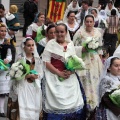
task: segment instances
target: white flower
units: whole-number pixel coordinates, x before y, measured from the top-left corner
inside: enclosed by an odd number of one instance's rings
[[[93,45],[92,49],[96,49],[96,45]]]
[[[115,90],[112,94],[113,95],[120,95],[120,88],[119,90]]]
[[[97,41],[96,43],[96,47],[98,48],[99,47],[99,43]]]
[[[98,40],[97,42],[94,38],[88,43],[88,48],[91,49],[97,49],[99,46]]]
[[[15,78],[17,78],[22,77],[18,74],[15,74]]]
[[[18,66],[19,69],[23,69],[23,66],[21,65]]]
[[[88,48],[92,48],[92,44],[88,44]]]
[[[12,77],[14,77],[15,71],[11,70],[10,69],[9,75]]]
[[[11,69],[14,69],[16,67],[21,63],[19,62],[15,62],[17,63],[12,64]]]
[[[87,36],[86,43],[90,43],[88,42],[92,41],[92,37],[88,37]]]
[[[18,71],[20,69],[17,67],[12,67],[11,69],[15,71]]]
[[[23,72],[20,70],[18,70],[17,73],[18,74],[21,76],[23,75]]]

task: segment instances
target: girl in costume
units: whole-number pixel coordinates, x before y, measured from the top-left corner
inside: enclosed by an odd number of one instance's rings
[[[93,14],[95,19],[95,23],[94,27],[98,27],[104,29],[107,27],[104,25],[108,24],[106,22],[106,20],[105,20],[100,16],[99,11],[95,8],[94,7],[91,11],[91,14]]]
[[[5,24],[1,23],[0,26],[0,59],[4,61],[3,63],[6,64],[10,63],[12,59],[11,48],[11,46],[8,40],[6,38],[5,40],[6,32],[7,29]],[[6,78],[6,76],[8,72],[9,71],[6,71],[0,70],[0,117],[5,117],[4,105],[5,101],[5,97],[6,93],[9,93],[10,91],[10,86],[9,84],[10,78],[8,75]]]
[[[111,57],[110,57],[105,61],[104,66],[103,73],[101,77],[101,80],[99,86],[99,103],[100,101],[99,107],[100,111],[98,113],[97,112],[95,117],[96,119],[96,120],[100,118],[104,119],[105,120],[119,120],[120,118],[120,107],[114,103],[113,98],[112,100],[110,96],[114,94],[116,90],[119,90],[120,88],[120,59],[118,57],[114,56],[113,56]],[[104,112],[101,111],[105,110],[104,111]]]
[[[43,53],[42,58],[44,62],[45,66],[44,70],[45,72],[45,77],[43,80],[43,90],[43,119],[46,120],[61,120],[65,119],[72,120],[84,120],[86,119],[85,110],[85,98],[81,84],[79,80],[78,81],[79,78],[76,74],[66,70],[65,67],[64,63],[66,58],[70,57],[68,56],[76,55],[74,47],[73,42],[67,39],[65,39],[65,37],[67,34],[67,27],[65,24],[61,23],[59,23],[56,27],[56,39],[50,40],[47,44]],[[62,81],[59,80],[59,76],[65,79]]]
[[[16,59],[18,60],[16,61],[22,60],[27,64],[29,65],[31,70],[33,70],[37,71],[38,75],[32,74],[27,74],[22,80],[16,81],[18,80],[13,80],[11,91],[9,96],[8,105],[8,118],[10,119],[17,120],[18,110],[19,112],[19,119],[21,120],[25,119],[32,120],[39,120],[40,115],[42,108],[42,101],[41,84],[41,80],[43,75],[41,62],[39,56],[37,52],[36,46],[34,41],[32,38],[28,37],[23,40],[19,49],[19,53]]]
[[[39,48],[40,48],[38,51],[39,55],[41,55],[48,41],[52,40],[50,39],[55,39],[56,34],[55,36],[56,32],[55,31],[55,25],[53,24],[51,24],[47,27],[46,32],[46,37],[41,40],[40,40],[38,44],[39,44]]]
[[[70,11],[74,11],[75,15],[76,14],[79,12],[80,8],[77,0],[73,0],[67,7],[65,11],[64,18],[63,16],[63,21],[66,22],[67,20],[67,16],[69,12]]]
[[[116,15],[119,16],[119,11],[118,13],[117,7],[116,9],[112,0],[108,2],[105,9],[107,16],[111,16],[111,10],[114,9],[116,10]]]
[[[27,37],[31,37],[36,41],[34,42],[39,42],[41,39],[45,37],[45,32],[44,32],[46,28],[45,24],[44,26],[45,19],[45,15],[44,14],[40,12],[41,13],[38,13],[36,22],[33,23],[29,26],[27,31],[26,34]],[[44,33],[44,34],[41,32],[42,30]]]
[[[75,19],[75,15],[74,11],[69,11],[67,15],[67,22],[65,23],[67,26],[71,39],[72,41],[73,39],[73,37],[76,31],[78,30],[79,26],[79,25]]]
[[[98,103],[97,87],[99,82],[99,78],[101,73],[102,68],[102,64],[101,57],[103,53],[104,52],[100,49],[101,50],[96,50],[93,52],[89,52],[83,45],[83,44],[89,37],[93,39],[94,39],[99,42],[99,46],[102,46],[102,36],[98,29],[93,27],[95,23],[94,16],[92,15],[86,15],[84,21],[84,26],[83,26],[78,30],[74,36],[73,41],[75,46],[76,52],[79,57],[83,57],[83,61],[85,62],[86,66],[86,70],[82,71],[78,71],[78,73],[79,75],[84,88],[87,100],[87,102],[88,106],[87,106],[89,111],[94,110],[94,109]]]

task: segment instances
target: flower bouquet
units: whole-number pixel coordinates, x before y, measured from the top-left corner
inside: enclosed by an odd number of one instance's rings
[[[95,39],[91,37],[87,37],[86,41],[84,42],[83,42],[82,46],[86,48],[84,49],[88,50],[86,51],[92,53],[96,53],[96,51],[102,47],[99,46],[99,42]],[[83,53],[83,58],[85,56]]]
[[[0,71],[7,71],[9,69],[10,65],[11,64],[4,64],[4,61],[0,59]]]
[[[15,62],[17,63],[12,64],[11,69],[9,73],[10,77],[14,80],[22,80],[30,71],[30,66],[27,64],[23,62],[25,61],[20,60],[22,61]]]
[[[115,90],[112,94],[109,95],[109,96],[112,102],[119,107],[120,107],[120,89]]]
[[[85,64],[82,59],[78,57],[75,55],[68,57],[65,62],[65,64],[66,70],[74,72],[76,70],[84,70],[85,68]],[[59,76],[59,80],[62,81],[65,79],[60,77]]]

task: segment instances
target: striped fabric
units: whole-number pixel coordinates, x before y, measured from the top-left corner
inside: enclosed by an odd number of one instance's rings
[[[117,16],[110,16],[108,19],[108,29],[107,33],[112,34],[116,34],[118,29],[118,24],[119,20]]]
[[[66,0],[50,0],[49,5],[49,9],[47,17],[49,18],[54,22],[58,21],[59,20],[63,19],[64,12],[65,6],[65,4]]]

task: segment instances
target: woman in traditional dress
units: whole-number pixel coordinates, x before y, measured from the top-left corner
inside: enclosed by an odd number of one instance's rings
[[[74,36],[73,41],[75,46],[76,52],[79,57],[83,57],[83,59],[86,65],[86,70],[82,71],[78,71],[79,76],[84,88],[85,92],[87,98],[88,110],[93,110],[96,106],[98,103],[97,87],[99,82],[99,78],[101,73],[102,67],[102,62],[100,58],[103,53],[102,50],[100,50],[92,52],[88,52],[84,46],[83,48],[83,43],[85,42],[88,37],[90,37],[94,39],[99,42],[99,46],[102,46],[102,36],[98,29],[96,28],[94,28],[94,19],[93,15],[87,15],[85,18],[84,22],[84,26],[79,29]]]
[[[118,13],[117,7],[116,9],[112,0],[108,2],[105,9],[107,16],[111,16],[111,10],[114,9],[116,10],[116,15],[119,16],[119,11]]]
[[[38,75],[32,74],[28,74],[21,80],[17,81],[13,80],[13,82],[11,90],[9,97],[8,104],[8,118],[13,120],[17,120],[17,115],[19,110],[19,119],[21,120],[25,119],[32,120],[39,120],[40,113],[42,109],[42,101],[41,84],[41,80],[43,75],[41,62],[38,54],[37,51],[34,40],[33,39],[28,37],[23,40],[19,49],[19,53],[16,59],[18,60],[16,61],[23,60],[26,64],[30,65],[30,69],[38,72]],[[18,108],[17,106],[18,103]]]
[[[45,19],[45,15],[44,14],[40,12],[39,14],[38,12],[37,19],[37,20],[29,26],[27,32],[26,33],[26,37],[31,37],[37,42],[38,42],[43,38],[45,37],[45,32],[44,33],[44,34],[40,31],[45,31],[45,30],[46,28],[45,24],[44,26]]]
[[[102,19],[102,18],[99,13],[99,11],[95,8],[94,7],[91,11],[91,14],[93,14],[95,19],[95,23],[94,27],[105,28],[105,26],[106,20]]]
[[[73,0],[67,7],[64,15],[63,20],[65,23],[67,20],[67,16],[69,12],[70,11],[74,11],[75,15],[76,14],[79,12],[80,8],[77,0]]]
[[[106,10],[100,10],[99,14],[102,19],[105,20],[107,19],[107,15],[105,11]]]
[[[78,78],[76,75],[76,74],[66,70],[64,65],[65,59],[71,56],[76,54],[75,51],[74,46],[72,41],[65,39],[65,37],[67,33],[67,27],[65,24],[61,23],[56,26],[56,39],[50,40],[47,44],[43,53],[42,57],[45,64],[45,77],[43,80],[43,90],[43,119],[46,120],[65,120],[63,119],[70,120],[84,120],[86,119],[85,110],[85,98],[82,87]],[[65,80],[61,81],[60,81],[59,77],[60,78],[61,77]]]
[[[9,43],[7,39],[5,39],[6,33],[6,31],[7,29],[5,24],[1,23],[0,26],[0,60],[1,58],[4,62],[4,64],[7,64],[11,62],[12,58],[11,50],[10,41]],[[10,78],[11,77],[7,76],[8,71],[4,71],[0,70],[0,117],[5,117],[4,105],[5,101],[5,95],[10,92],[10,86],[9,84]]]
[[[107,23],[106,20],[101,17],[99,13],[98,9],[94,8],[92,8],[91,13],[94,17],[95,18],[95,22],[94,26],[95,28],[96,26],[101,33],[103,37],[105,32],[105,31],[107,27]]]
[[[103,74],[101,76],[101,80],[99,86],[99,98],[100,96],[99,100],[100,104],[99,103],[98,114],[96,111],[95,120],[102,118],[100,119],[109,120],[120,120],[120,107],[116,104],[115,104],[114,100],[113,102],[110,96],[115,92],[115,91],[120,89],[120,58],[116,57],[117,56],[113,56],[111,57],[110,57],[106,60],[104,65]],[[117,93],[120,94],[120,92]]]
[[[68,20],[67,21],[65,24],[66,24],[71,38],[72,41],[73,39],[73,37],[75,33],[78,29],[79,28],[79,24],[77,22],[75,18],[75,14],[74,11],[69,11],[67,17]]]
[[[48,41],[52,39],[55,39],[55,35],[56,37],[55,32],[56,34],[55,29],[55,25],[53,24],[51,24],[47,27],[46,32],[46,37],[41,40],[38,42],[40,50],[39,48],[38,52],[40,56],[41,55]]]

